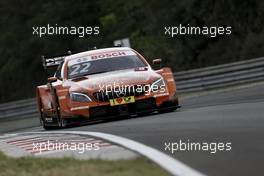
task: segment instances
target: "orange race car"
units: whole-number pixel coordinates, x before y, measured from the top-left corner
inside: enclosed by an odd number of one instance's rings
[[[42,57],[44,69],[57,67],[54,77],[49,77],[46,85],[38,86],[36,92],[41,124],[46,129],[57,127],[64,127],[71,124],[82,123],[92,120],[98,120],[116,117],[150,113],[156,111],[161,112],[168,111],[172,111],[179,108],[175,82],[173,74],[170,68],[160,68],[157,70],[153,70],[144,57],[134,50],[126,47],[113,47],[115,48],[97,49],[67,56],[63,56],[48,58]],[[152,64],[161,64],[161,59],[155,59]]]

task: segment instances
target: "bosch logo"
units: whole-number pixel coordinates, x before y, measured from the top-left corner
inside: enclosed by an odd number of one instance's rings
[[[111,52],[113,53],[108,53],[96,55],[93,55],[92,54],[91,59],[100,59],[109,58],[121,56],[126,56],[126,52]]]

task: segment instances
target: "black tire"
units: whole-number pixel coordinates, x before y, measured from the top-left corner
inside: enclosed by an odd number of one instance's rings
[[[178,109],[175,107],[171,108],[170,108],[159,110],[157,111],[160,113],[167,113],[176,111]]]
[[[138,117],[147,116],[152,113],[154,112],[141,112],[136,115],[140,116]]]
[[[40,122],[42,127],[46,130],[58,129],[60,127],[58,126],[50,126],[46,125],[46,124],[44,120],[44,118],[45,118],[43,113],[41,111],[40,116]]]
[[[50,130],[57,129],[59,127],[50,126],[46,126],[45,123],[42,127],[46,130]]]

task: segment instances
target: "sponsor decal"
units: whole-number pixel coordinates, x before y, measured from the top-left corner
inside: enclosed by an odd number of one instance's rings
[[[130,103],[134,103],[135,101],[135,97],[134,96],[131,96],[127,97],[123,97],[114,99],[110,99],[110,105],[112,106],[126,104]]]
[[[113,51],[109,52],[104,52],[96,54],[89,55],[82,57],[70,60],[68,64],[68,66],[71,66],[77,64],[86,62],[94,60],[103,59],[118,57],[124,56],[135,55],[137,55],[132,51]]]

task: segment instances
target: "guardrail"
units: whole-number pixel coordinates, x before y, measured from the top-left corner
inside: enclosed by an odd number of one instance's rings
[[[11,102],[0,104],[0,120],[4,120],[20,118],[28,118],[33,117],[38,115],[37,107],[35,98],[31,98],[31,99],[22,100]]]
[[[200,91],[230,86],[247,83],[260,81],[264,80],[264,57],[260,58],[254,59],[249,60],[214,66],[203,68],[173,73],[177,84],[177,88],[178,92],[182,93]],[[0,120],[6,120],[18,118],[29,118],[38,116],[36,101],[33,97],[32,99],[21,100],[2,104],[0,104]]]
[[[249,60],[236,62],[232,63],[214,66],[199,69],[195,69],[187,71],[177,72],[174,74],[177,85],[177,90],[180,92],[184,92],[199,91],[230,86],[235,85],[247,83],[260,81],[264,80],[264,57],[260,58],[254,59]]]

